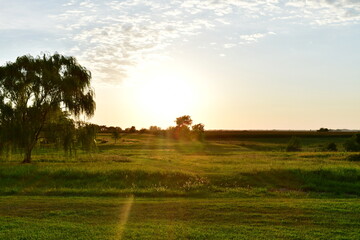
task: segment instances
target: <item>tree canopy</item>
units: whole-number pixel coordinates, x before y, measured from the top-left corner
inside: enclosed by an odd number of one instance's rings
[[[46,121],[48,121],[52,113],[60,110],[71,114],[78,118],[81,114],[92,116],[95,110],[94,92],[90,86],[91,78],[91,73],[84,67],[79,64],[74,57],[69,57],[58,54],[51,55],[46,54],[35,57],[28,55],[18,57],[15,62],[9,62],[0,68],[0,130],[1,147],[8,146],[12,146],[22,149],[24,153],[24,163],[31,162],[31,153],[37,141]]]
[[[175,139],[189,140],[194,139],[202,141],[204,140],[204,124],[201,124],[201,123],[193,125],[191,131],[190,129],[191,125],[192,125],[193,121],[189,115],[184,115],[175,119],[176,126],[174,127],[169,127],[167,131],[170,136]]]
[[[192,120],[190,116],[189,115],[186,115],[176,118],[176,121],[175,121],[178,127],[189,126],[192,124]]]

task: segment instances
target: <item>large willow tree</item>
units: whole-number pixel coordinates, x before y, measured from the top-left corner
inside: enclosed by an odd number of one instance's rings
[[[15,62],[9,62],[0,68],[0,147],[10,146],[18,148],[22,150],[24,154],[24,158],[23,163],[30,163],[32,151],[37,142],[44,125],[53,112],[59,110],[66,111],[76,116],[83,114],[87,116],[92,116],[95,110],[94,93],[90,85],[91,77],[91,73],[85,68],[78,63],[74,57],[68,57],[57,54],[51,55],[45,55],[34,57],[28,55],[17,58]]]

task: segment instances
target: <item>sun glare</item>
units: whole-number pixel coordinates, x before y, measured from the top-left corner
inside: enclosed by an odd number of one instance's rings
[[[139,103],[142,107],[144,111],[151,115],[161,117],[166,119],[183,114],[187,113],[190,109],[194,100],[193,93],[193,89],[185,78],[178,74],[172,73],[166,73],[164,72],[160,74],[155,74],[146,78],[141,84],[140,88],[139,97]]]

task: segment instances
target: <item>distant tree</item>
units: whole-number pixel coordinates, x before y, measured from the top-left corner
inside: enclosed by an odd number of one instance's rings
[[[331,131],[327,128],[320,128],[320,129],[316,131],[318,132],[327,132]]]
[[[112,133],[112,137],[114,140],[116,145],[117,140],[120,138],[120,133],[119,129],[115,128]]]
[[[161,128],[157,126],[150,126],[149,129],[150,132],[161,131]]]
[[[188,127],[191,126],[192,122],[192,120],[190,116],[189,115],[186,115],[176,118],[176,122],[175,120],[177,126],[179,127],[188,126]]]
[[[287,152],[292,152],[301,151],[301,149],[302,149],[300,140],[296,137],[292,137],[288,143],[286,149]]]
[[[171,136],[175,139],[191,140],[191,132],[190,127],[192,123],[192,120],[190,116],[189,115],[186,115],[176,118],[175,123],[176,121],[176,127],[173,128],[171,134]]]
[[[36,144],[47,120],[52,112],[58,109],[65,110],[76,117],[82,114],[89,116],[93,115],[95,110],[94,93],[90,86],[91,73],[77,62],[75,58],[55,54],[51,56],[46,54],[35,58],[29,55],[27,56],[18,57],[15,62],[9,62],[4,66],[0,67],[0,137],[3,142],[2,146],[9,145],[19,148],[23,151],[24,155],[23,163],[30,163],[32,151]]]
[[[129,133],[136,133],[136,129],[135,126],[133,126],[129,129]]]
[[[129,133],[136,133],[137,131],[135,127],[136,126],[133,126],[129,128],[125,128],[124,132]]]
[[[161,128],[156,126],[150,126],[149,129],[149,131],[151,134],[158,135],[161,133]]]
[[[140,134],[144,134],[148,132],[148,129],[144,128],[141,128],[139,131]]]
[[[204,139],[204,124],[198,123],[200,124],[193,125],[192,127],[192,131],[195,138],[196,139],[200,141],[203,141]]]

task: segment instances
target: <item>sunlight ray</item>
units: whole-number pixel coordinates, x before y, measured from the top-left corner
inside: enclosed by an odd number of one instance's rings
[[[116,238],[114,239],[119,239],[119,240],[123,238],[124,231],[129,217],[130,213],[134,200],[134,196],[132,195],[126,199],[121,209],[119,223],[117,231]]]

